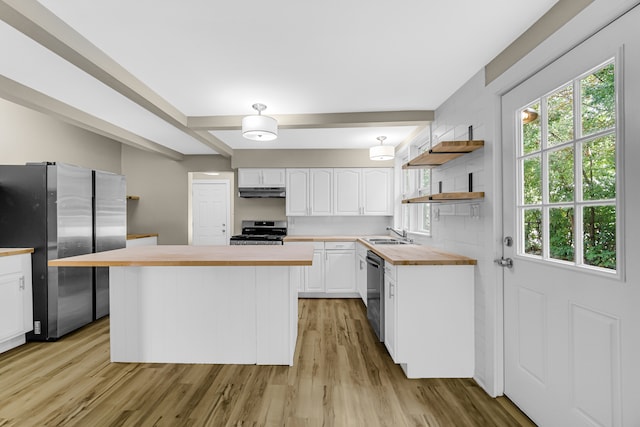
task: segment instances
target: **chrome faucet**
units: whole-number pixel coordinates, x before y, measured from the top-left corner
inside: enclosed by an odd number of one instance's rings
[[[402,239],[407,239],[407,230],[403,228],[401,232],[391,227],[386,227],[386,230],[391,231],[400,237],[404,238]]]

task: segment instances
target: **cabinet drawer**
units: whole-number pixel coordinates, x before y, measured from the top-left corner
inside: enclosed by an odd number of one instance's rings
[[[22,270],[22,255],[13,255],[11,256],[6,256],[0,257],[0,275],[4,274],[15,273],[20,273]]]
[[[335,249],[346,250],[355,250],[355,242],[325,242],[323,247],[327,250]]]

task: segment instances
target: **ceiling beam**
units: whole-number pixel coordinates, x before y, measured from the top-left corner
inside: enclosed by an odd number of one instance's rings
[[[0,97],[20,105],[56,118],[65,122],[130,146],[159,154],[174,160],[180,161],[184,159],[184,155],[112,124],[19,83],[0,75]]]
[[[331,128],[383,127],[388,126],[421,126],[434,121],[434,112],[430,110],[410,110],[408,111],[388,111],[366,112],[306,114],[272,115],[278,122],[278,129],[298,129]],[[187,120],[187,127],[196,130],[240,130],[243,116],[189,116]]]
[[[193,131],[186,126],[187,120],[185,115],[72,28],[35,0],[0,0],[0,19],[51,51],[73,64],[98,80],[142,107],[226,157],[230,157],[233,150],[217,138]]]

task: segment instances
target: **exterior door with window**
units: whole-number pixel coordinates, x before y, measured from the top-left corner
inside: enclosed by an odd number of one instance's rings
[[[640,181],[640,125],[637,96],[631,97],[631,85],[637,92],[640,85],[640,39],[637,32],[640,10],[636,10],[617,21],[505,95],[502,101],[503,114],[504,236],[512,238],[513,243],[504,245],[504,257],[513,259],[513,267],[504,269],[505,394],[540,426],[640,426],[640,270],[639,229],[635,217],[640,206],[640,191],[633,187]]]
[[[229,223],[230,211],[229,207],[230,193],[228,181],[195,181],[192,185],[192,210],[193,232],[192,245],[225,245],[229,243]]]

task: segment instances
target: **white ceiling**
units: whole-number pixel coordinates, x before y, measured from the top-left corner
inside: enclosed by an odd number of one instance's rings
[[[20,7],[37,9],[43,5],[185,116],[240,116],[254,113],[250,106],[258,101],[267,105],[266,115],[283,115],[356,112],[434,110],[557,2],[557,0],[452,0],[446,1],[424,0],[364,0],[309,2],[294,0],[255,1],[169,0],[20,0]],[[4,23],[0,22],[3,53],[0,63],[1,75],[145,138],[184,154],[209,154],[218,151],[152,113]],[[242,138],[237,130],[214,130],[210,133],[233,149],[273,147],[278,148],[366,148],[376,143],[376,136],[385,135],[389,144],[398,145],[417,129],[415,125],[387,127],[378,126],[323,129],[281,129],[279,138],[271,143],[256,143]],[[0,3],[19,3],[15,0],[4,0]]]

